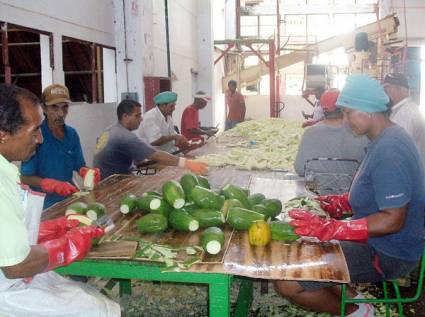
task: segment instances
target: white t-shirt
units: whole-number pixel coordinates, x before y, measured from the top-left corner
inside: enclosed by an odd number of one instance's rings
[[[144,114],[143,119],[138,131],[138,134],[142,140],[149,144],[155,141],[164,136],[175,135],[174,124],[171,116],[169,116],[166,119],[157,106]],[[156,148],[170,153],[178,149],[175,147],[174,140],[159,146],[154,146]]]
[[[412,138],[422,158],[422,161],[425,168],[425,119],[424,115],[420,111],[418,105],[409,97],[407,97],[391,108],[390,120],[397,124],[405,129]]]
[[[0,267],[15,265],[22,262],[28,255],[30,251],[28,232],[24,222],[24,212],[21,200],[21,190],[18,184],[19,180],[19,172],[17,167],[8,161],[0,154],[0,244]],[[6,279],[0,270],[0,291],[3,291],[16,281]]]

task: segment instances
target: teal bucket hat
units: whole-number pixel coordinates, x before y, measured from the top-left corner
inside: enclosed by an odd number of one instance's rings
[[[153,100],[154,100],[154,104],[158,105],[163,104],[173,103],[176,102],[177,98],[177,94],[174,92],[169,91],[165,91],[156,95]]]
[[[389,99],[380,83],[376,79],[364,74],[355,74],[348,77],[345,85],[340,93],[336,103],[338,107],[344,107],[370,113],[383,112],[388,110]]]

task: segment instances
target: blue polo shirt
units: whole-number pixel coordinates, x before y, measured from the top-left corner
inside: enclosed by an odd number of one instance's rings
[[[63,140],[57,139],[52,133],[47,124],[47,120],[44,120],[41,127],[43,138],[43,143],[39,145],[35,154],[27,161],[22,163],[21,168],[21,174],[25,176],[38,176],[42,178],[52,178],[61,181],[72,182],[73,171],[79,171],[80,168],[86,165],[83,155],[79,137],[75,129],[65,124],[65,135]],[[44,210],[55,203],[65,199],[66,197],[48,193],[44,202]],[[41,191],[41,188],[33,188],[36,190]]]
[[[353,209],[355,219],[366,217],[388,208],[397,208],[408,205],[404,225],[398,232],[368,239],[368,243],[377,250],[389,256],[408,261],[417,261],[423,253],[424,233],[424,216],[425,196],[424,171],[417,148],[408,134],[400,127],[395,125],[385,129],[368,147],[367,153],[352,184],[349,196],[349,201]]]

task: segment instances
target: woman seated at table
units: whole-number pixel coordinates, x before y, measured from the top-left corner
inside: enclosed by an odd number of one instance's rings
[[[353,214],[352,220],[341,221],[330,218],[324,219],[301,210],[290,211],[290,215],[293,219],[291,225],[296,227],[295,231],[298,235],[315,237],[322,241],[335,239],[340,241],[347,262],[351,283],[372,282],[401,277],[414,269],[423,252],[424,235],[425,175],[418,152],[412,140],[404,130],[390,121],[386,113],[389,100],[379,82],[366,75],[351,75],[337,100],[337,105],[342,108],[346,121],[355,134],[367,136],[370,141],[366,155],[353,182],[346,204],[352,208]],[[318,312],[325,312],[339,316],[341,300],[341,289],[337,284],[305,281],[300,282],[290,281],[279,281],[274,285],[277,291],[292,302]],[[374,316],[373,306],[365,303],[357,305],[351,304],[346,306],[347,316]],[[349,288],[347,294],[350,298],[361,298],[362,295]],[[344,198],[327,200],[329,204],[340,204]]]

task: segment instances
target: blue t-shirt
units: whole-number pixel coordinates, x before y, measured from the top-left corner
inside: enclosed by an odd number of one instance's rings
[[[79,137],[75,129],[65,124],[65,136],[63,140],[57,139],[52,133],[47,124],[47,120],[44,120],[41,127],[43,138],[43,143],[39,145],[35,154],[27,161],[22,163],[21,168],[21,174],[25,176],[38,176],[42,178],[52,178],[61,181],[72,182],[73,171],[79,171],[80,168],[86,165],[83,155]],[[67,198],[56,194],[47,193],[44,203],[44,208],[48,208],[55,203]],[[41,191],[40,187],[33,190]]]
[[[378,237],[369,238],[368,243],[377,250],[389,256],[409,261],[417,261],[423,253],[424,233],[425,180],[424,171],[418,152],[411,138],[401,127],[395,125],[385,129],[379,137],[371,142],[357,174],[354,179],[349,196],[349,200],[354,212],[354,219],[362,218],[378,212],[387,208],[397,208],[407,205],[407,212],[404,226],[399,232]]]

